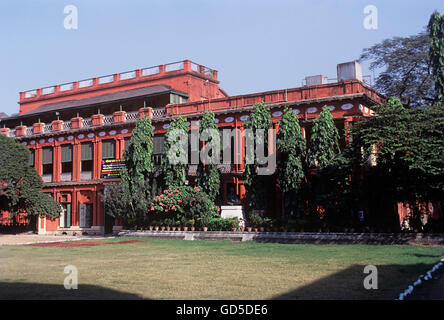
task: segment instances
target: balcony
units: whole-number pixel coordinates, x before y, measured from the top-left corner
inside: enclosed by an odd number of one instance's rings
[[[41,134],[46,134],[54,132],[64,132],[69,131],[73,129],[73,125],[72,121],[62,121],[60,130],[54,130],[52,124],[47,124],[43,125]],[[17,135],[16,130],[14,129],[9,130],[8,135],[10,137],[16,137],[31,136],[35,135],[34,131],[32,126],[24,128],[24,135]],[[125,119],[124,123],[133,123],[140,119],[140,114],[139,110],[134,112],[129,112],[125,114]],[[152,110],[152,120],[161,119],[166,117],[166,108],[157,108]],[[113,115],[107,115],[103,117],[103,121],[102,125],[105,126],[111,125],[115,123]],[[81,128],[85,128],[94,127],[93,123],[92,118],[87,118],[81,120]]]

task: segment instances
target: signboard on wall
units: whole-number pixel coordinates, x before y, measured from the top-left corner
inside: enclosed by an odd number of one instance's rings
[[[121,176],[121,170],[125,167],[125,163],[124,159],[104,159],[106,160],[102,160],[101,177],[103,179],[113,179],[120,178]]]

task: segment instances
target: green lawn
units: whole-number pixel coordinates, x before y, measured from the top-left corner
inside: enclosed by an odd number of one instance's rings
[[[147,239],[149,242],[117,245],[69,248],[18,246],[0,246],[0,299],[30,298],[35,299],[79,298],[90,299],[133,299],[137,298],[156,299],[366,299],[392,299],[444,256],[444,247],[349,245],[305,245],[249,242],[160,240]],[[63,282],[66,276],[63,272],[65,265],[75,265],[79,273],[79,290],[64,290]],[[364,275],[363,270],[366,265],[378,266],[378,290],[366,290],[363,286]],[[131,238],[115,238],[102,241],[125,241]]]

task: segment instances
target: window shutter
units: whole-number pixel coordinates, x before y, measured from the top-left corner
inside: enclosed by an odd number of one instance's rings
[[[44,165],[48,164],[52,164],[53,162],[53,151],[52,147],[50,148],[43,148],[42,151],[42,164]]]
[[[68,144],[70,145],[62,145],[61,152],[61,162],[63,163],[72,162],[72,145]]]
[[[124,151],[125,153],[128,149],[129,148],[130,138],[125,138],[124,141]]]
[[[113,140],[110,140],[106,141],[102,141],[102,159],[115,159],[115,141]]]
[[[81,146],[81,161],[93,160],[93,144],[91,143],[82,143]]]
[[[164,152],[164,139],[165,139],[164,135],[160,135],[158,136],[154,136],[153,139],[153,154],[163,154]]]
[[[29,164],[30,166],[34,166],[35,162],[35,150],[33,149],[29,149],[30,151]]]

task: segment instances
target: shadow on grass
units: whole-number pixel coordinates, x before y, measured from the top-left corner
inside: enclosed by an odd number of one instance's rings
[[[364,288],[364,279],[370,275],[364,273],[365,265],[355,265],[326,277],[320,279],[302,287],[271,298],[274,300],[382,300],[393,300],[398,298],[399,294],[415,281],[416,281],[419,275],[424,273],[429,270],[432,264],[424,264],[403,265],[387,265],[377,266],[378,289],[372,289],[368,290]]]
[[[78,285],[78,289],[74,290],[66,290],[63,285],[19,282],[0,282],[0,300],[56,300],[60,299],[89,300],[139,300],[144,298],[135,294],[125,292],[121,292],[116,290],[92,285]]]

